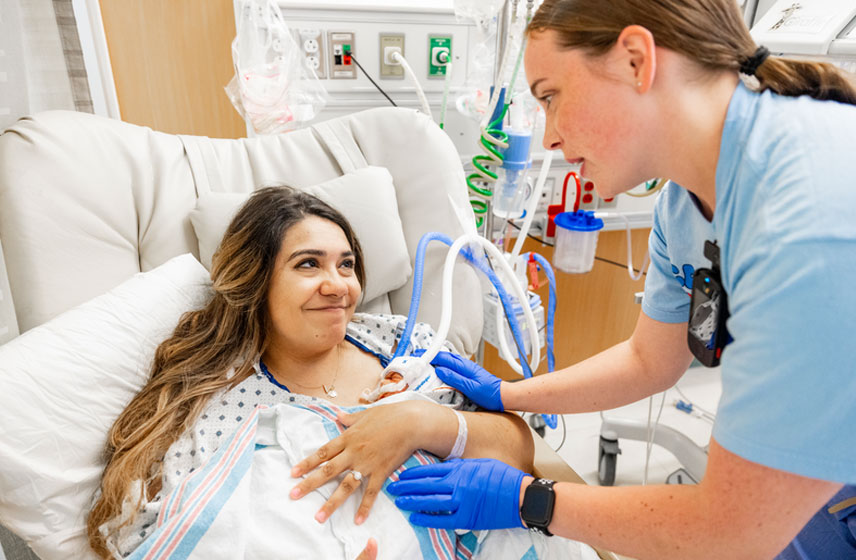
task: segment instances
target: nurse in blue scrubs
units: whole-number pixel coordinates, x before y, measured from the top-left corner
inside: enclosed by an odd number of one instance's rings
[[[529,25],[525,65],[531,89],[546,111],[545,148],[562,151],[567,161],[582,164],[582,174],[594,181],[601,197],[610,198],[654,176],[673,179],[658,199],[649,246],[652,260],[636,330],[628,340],[560,372],[515,383],[503,382],[473,363],[443,354],[435,360],[440,375],[486,409],[562,413],[596,411],[624,405],[672,387],[690,364],[692,355],[687,342],[693,274],[700,268],[714,269],[730,314],[721,359],[723,392],[712,437],[706,474],[700,484],[605,488],[539,480],[494,460],[460,460],[408,470],[388,489],[416,523],[437,527],[490,528],[521,526],[582,541],[635,558],[783,558],[856,558],[856,226],[856,93],[847,75],[828,65],[779,59],[754,43],[733,0],[546,0]]]

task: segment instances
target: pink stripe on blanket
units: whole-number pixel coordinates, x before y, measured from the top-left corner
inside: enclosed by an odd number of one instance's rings
[[[178,545],[183,537],[193,525],[201,512],[210,499],[218,490],[249,445],[254,442],[257,424],[258,408],[256,408],[241,427],[224,455],[212,470],[208,473],[200,486],[195,490],[186,503],[193,505],[188,518],[179,524],[182,516],[178,515],[172,516],[169,520],[168,526],[163,532],[144,558],[153,559],[163,554],[167,558]],[[177,511],[177,507],[173,507],[170,516]],[[176,499],[175,503],[180,505],[180,499]]]

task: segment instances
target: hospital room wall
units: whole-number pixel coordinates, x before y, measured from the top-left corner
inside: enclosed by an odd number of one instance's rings
[[[223,89],[234,73],[231,61],[231,43],[235,35],[233,0],[99,0],[122,120],[170,133],[232,138],[247,136],[243,119],[233,109]]]
[[[100,0],[122,119],[163,132],[233,138],[246,136],[246,127],[224,94],[223,87],[232,76],[230,45],[235,32],[232,0]],[[559,302],[556,321],[557,365],[561,367],[581,360],[629,336],[639,313],[639,305],[634,302],[633,293],[642,290],[643,281],[631,282],[624,268],[596,260],[592,272],[582,275],[558,274]],[[601,232],[597,252],[599,257],[623,264],[626,260],[625,235],[623,231]],[[648,230],[642,228],[633,232],[634,262],[642,262]],[[514,375],[497,356],[495,350],[487,348],[485,363],[499,374]],[[527,250],[534,250],[550,258],[550,248],[528,240]],[[547,290],[543,287],[539,292],[547,302]],[[547,371],[545,359],[540,371]]]

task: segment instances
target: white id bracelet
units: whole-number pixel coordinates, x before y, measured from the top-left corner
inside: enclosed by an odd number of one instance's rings
[[[456,440],[451,451],[443,460],[446,460],[460,458],[463,454],[466,446],[468,434],[468,430],[466,421],[463,415],[459,412],[455,410],[452,410],[458,419],[458,428]]]

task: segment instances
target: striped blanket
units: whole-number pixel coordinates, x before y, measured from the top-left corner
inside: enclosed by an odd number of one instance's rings
[[[578,543],[559,538],[547,539],[523,530],[466,532],[424,528],[410,525],[406,514],[398,509],[385,491],[377,499],[367,520],[359,526],[352,523],[361,497],[360,491],[353,495],[322,525],[314,521],[314,514],[338,486],[340,479],[335,479],[299,500],[292,500],[287,496],[298,480],[290,477],[291,467],[326,442],[340,434],[344,428],[337,420],[338,411],[352,412],[361,408],[340,409],[332,405],[301,403],[255,408],[203,466],[185,476],[165,498],[154,529],[129,557],[135,560],[176,559],[292,558],[352,560],[357,557],[370,536],[379,542],[379,559],[461,560],[475,558],[527,560],[538,558],[587,558]],[[409,467],[439,461],[434,456],[418,450],[385,483],[396,481],[400,472]],[[415,393],[406,393],[387,399],[375,407],[402,400],[424,398]]]

